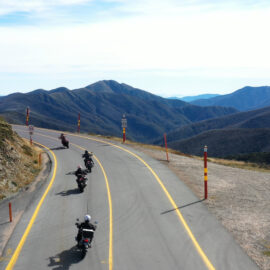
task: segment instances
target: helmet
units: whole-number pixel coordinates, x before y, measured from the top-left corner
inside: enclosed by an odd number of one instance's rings
[[[84,219],[86,222],[90,222],[91,218],[91,216],[89,215],[85,215]]]
[[[89,153],[87,152],[89,151],[85,150],[85,154]]]
[[[79,169],[81,169],[81,166],[79,165],[76,167]]]

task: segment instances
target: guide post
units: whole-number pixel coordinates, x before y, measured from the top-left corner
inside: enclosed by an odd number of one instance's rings
[[[127,120],[125,115],[124,113],[121,121],[122,121],[123,136],[123,143],[125,143],[126,138],[126,134]]]
[[[205,146],[204,149],[204,188],[205,194],[204,199],[207,199],[208,195],[208,188],[207,183],[208,179],[207,170],[207,146]]]

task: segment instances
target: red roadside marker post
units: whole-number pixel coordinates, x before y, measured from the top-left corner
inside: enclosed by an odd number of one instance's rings
[[[207,170],[207,149],[208,149],[206,145],[204,148],[204,190],[205,192],[204,199],[207,199],[208,195],[208,188],[207,183],[208,179]]]
[[[31,108],[27,107],[26,112],[26,125],[27,127],[29,123],[29,119],[30,109]]]
[[[78,123],[77,132],[80,133],[80,113],[78,113]]]
[[[165,144],[166,152],[167,161],[169,162],[168,150],[167,145],[166,133],[164,133],[164,140]]]
[[[39,153],[39,160],[38,164],[39,162],[39,167],[41,167],[42,159],[41,153]]]
[[[10,202],[9,203],[9,214],[10,222],[12,222],[12,206]]]
[[[123,129],[123,142],[124,144],[126,139],[125,128],[123,128]]]
[[[121,121],[122,122],[123,136],[123,143],[125,143],[126,137],[126,132],[127,124],[127,120],[125,115],[124,113]]]

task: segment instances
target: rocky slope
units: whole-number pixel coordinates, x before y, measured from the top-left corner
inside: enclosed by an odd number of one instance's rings
[[[15,193],[24,188],[32,182],[40,170],[39,168],[38,159],[39,149],[33,146],[30,146],[29,143],[20,138],[14,131],[13,133],[11,126],[5,122],[1,117],[0,120],[0,200],[10,196]]]

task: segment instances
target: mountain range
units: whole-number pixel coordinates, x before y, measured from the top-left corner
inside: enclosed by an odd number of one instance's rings
[[[209,155],[217,157],[225,157],[229,155],[235,155],[243,153],[270,151],[270,107],[265,107],[265,108],[252,111],[241,112],[230,115],[208,120],[201,121],[197,123],[190,124],[179,128],[167,134],[167,138],[168,146],[179,151],[195,155],[202,151],[203,145],[208,145],[209,149]],[[161,136],[160,139],[152,142],[160,145],[163,143],[163,139]],[[260,146],[258,143],[260,140]]]
[[[63,130],[76,131],[78,114],[80,111],[81,117],[81,131],[97,134],[118,136],[122,136],[121,121],[122,116],[125,112],[128,121],[127,134],[127,138],[137,141],[144,142],[148,142],[161,135],[165,132],[171,131],[179,127],[207,119],[219,117],[237,112],[235,108],[215,106],[203,107],[187,103],[180,100],[172,100],[163,98],[125,84],[120,84],[115,81],[100,81],[80,89],[70,90],[64,87],[62,87],[48,91],[40,89],[24,94],[20,93],[16,93],[0,98],[0,113],[9,123],[24,124],[25,122],[26,107],[30,106],[30,124],[36,126]]]
[[[198,99],[190,102],[192,104],[202,106],[218,106],[233,107],[239,111],[243,111],[254,110],[265,107],[270,106],[270,86],[254,87],[247,86],[234,92],[230,94],[217,96],[212,98],[206,99]]]
[[[196,136],[201,133],[212,130],[237,129],[253,129],[270,128],[270,107],[266,107],[258,110],[244,112],[240,112],[233,114],[225,116],[207,120],[202,121],[184,126],[177,129],[167,134],[167,139],[168,143],[178,141]],[[163,139],[159,139],[161,140],[152,141],[156,144],[160,144]]]
[[[264,86],[262,87],[245,87],[227,95],[221,95],[213,98],[196,100],[189,103],[204,106],[232,106],[242,112],[213,119],[201,121],[197,123],[193,123],[179,128],[167,134],[167,139],[169,147],[180,151],[186,153],[197,155],[202,153],[204,145],[208,146],[208,152],[210,156],[221,157],[236,156],[254,153],[270,152],[270,87]],[[161,137],[157,140],[153,141],[154,144],[163,144],[163,138]]]
[[[167,139],[169,147],[190,154],[201,155],[204,145],[208,146],[210,156],[222,157],[259,152],[270,151],[270,104],[270,87],[245,87],[228,95],[222,95],[207,99],[199,100],[189,103],[180,100],[163,98],[125,84],[120,84],[114,80],[96,82],[83,88],[72,90],[62,87],[48,91],[42,89],[38,89],[28,93],[16,93],[0,98],[0,113],[9,123],[25,124],[26,108],[30,106],[30,124],[39,127],[50,128],[58,130],[77,131],[78,112],[81,116],[81,132],[122,137],[121,120],[124,113],[127,118],[127,138],[134,141],[163,145],[163,134],[167,132]],[[207,102],[214,106],[194,105]]]

